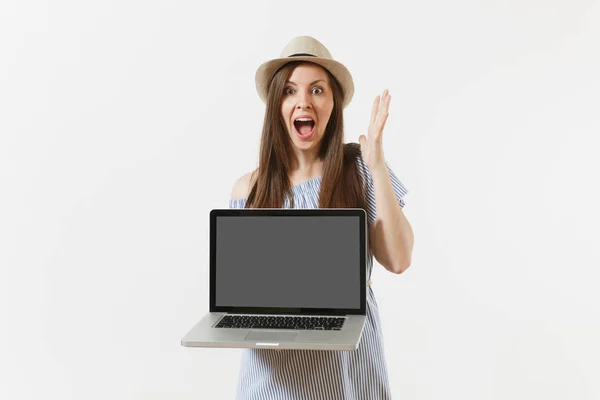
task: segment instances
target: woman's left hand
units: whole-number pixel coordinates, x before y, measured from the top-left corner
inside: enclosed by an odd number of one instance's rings
[[[368,129],[368,136],[360,135],[359,140],[363,159],[370,170],[385,166],[385,159],[383,153],[382,139],[383,129],[387,120],[389,113],[388,113],[391,96],[387,88],[380,97],[380,94],[376,97],[373,104],[370,123]]]

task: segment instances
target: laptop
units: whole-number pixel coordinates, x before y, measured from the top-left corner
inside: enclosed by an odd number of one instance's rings
[[[362,336],[366,315],[367,226],[365,210],[358,208],[272,209],[257,208],[253,209],[213,209],[210,213],[210,266],[209,311],[180,341],[184,347],[325,350],[356,350]]]

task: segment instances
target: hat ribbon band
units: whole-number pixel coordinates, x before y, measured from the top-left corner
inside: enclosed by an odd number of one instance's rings
[[[315,55],[306,53],[295,53],[297,54],[293,54],[287,57],[298,57],[303,56],[316,57]]]

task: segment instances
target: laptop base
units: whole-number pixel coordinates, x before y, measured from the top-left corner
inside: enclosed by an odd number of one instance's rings
[[[217,323],[226,313],[208,313],[185,335],[181,342],[183,347],[224,348],[287,349],[308,350],[342,350],[347,351],[356,350],[361,339],[365,321],[365,315],[347,315],[342,329],[338,331],[265,329],[223,328],[214,328]]]

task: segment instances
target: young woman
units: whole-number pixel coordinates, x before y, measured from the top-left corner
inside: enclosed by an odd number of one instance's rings
[[[367,310],[365,327],[358,349],[354,351],[328,351],[245,349],[242,358],[237,394],[239,399],[385,399],[391,398],[377,303],[370,284],[373,257],[390,272],[400,274],[410,265],[413,246],[413,231],[402,211],[407,190],[390,168],[384,157],[382,146],[382,135],[388,114],[390,95],[387,90],[375,98],[367,135],[359,136],[359,143],[344,143],[343,110],[351,100],[354,90],[352,76],[342,64],[334,60],[323,44],[308,35],[292,39],[283,51],[281,57],[261,64],[256,74],[256,84],[259,95],[266,105],[258,168],[238,179],[232,190],[230,208],[332,208],[357,207],[367,210],[369,232]]]

